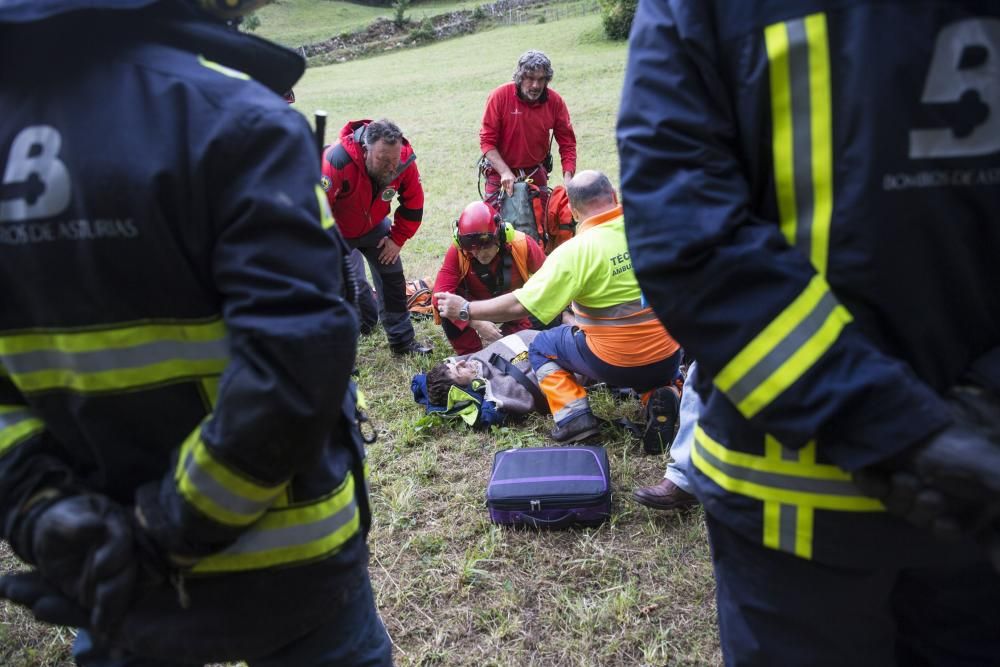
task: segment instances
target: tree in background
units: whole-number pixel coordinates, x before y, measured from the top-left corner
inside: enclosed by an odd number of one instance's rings
[[[613,40],[627,40],[637,6],[638,0],[600,0],[603,25],[606,36]]]
[[[406,21],[406,17],[405,15],[411,4],[412,0],[393,0],[392,5],[394,16],[393,21],[397,27],[402,27]]]

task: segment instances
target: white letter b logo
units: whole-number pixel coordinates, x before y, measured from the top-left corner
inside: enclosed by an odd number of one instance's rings
[[[26,127],[15,138],[9,151],[7,163],[0,189],[0,222],[11,221],[21,221],[52,216],[61,212],[69,205],[71,190],[69,173],[64,163],[57,158],[61,145],[61,137],[58,131],[50,126],[39,125]]]

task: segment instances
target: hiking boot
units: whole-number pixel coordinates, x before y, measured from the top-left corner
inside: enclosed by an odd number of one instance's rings
[[[550,437],[558,443],[578,443],[595,439],[600,433],[600,424],[592,413],[588,411],[576,416],[562,424],[557,424],[550,433]]]
[[[676,387],[669,385],[655,390],[648,400],[646,407],[646,424],[642,438],[644,452],[651,454],[660,454],[667,450],[673,440],[677,425],[679,412],[680,400]]]
[[[428,346],[422,345],[413,340],[406,344],[395,346],[391,346],[391,350],[393,354],[398,356],[411,355],[430,355],[432,352],[432,348]]]
[[[664,478],[656,485],[638,488],[633,491],[633,499],[641,505],[658,510],[681,510],[696,506],[700,503],[695,496],[685,491],[668,479]]]

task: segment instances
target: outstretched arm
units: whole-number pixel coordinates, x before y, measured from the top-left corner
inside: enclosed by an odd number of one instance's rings
[[[519,319],[529,316],[529,313],[511,292],[488,300],[470,302],[459,296],[442,292],[435,294],[440,316],[454,320],[459,318],[459,314],[462,308],[467,305],[470,320],[487,320],[491,322],[505,322]]]

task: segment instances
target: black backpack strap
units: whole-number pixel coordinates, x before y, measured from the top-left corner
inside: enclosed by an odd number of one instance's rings
[[[498,274],[493,291],[493,297],[499,296],[505,293],[505,287],[509,276],[512,276],[513,262],[512,251],[503,240],[500,247],[501,260],[498,266]]]
[[[489,360],[491,365],[497,368],[503,373],[511,376],[522,386],[527,390],[534,400],[537,405],[547,405],[547,400],[537,384],[533,383],[525,374],[512,363],[498,354],[493,352]]]

